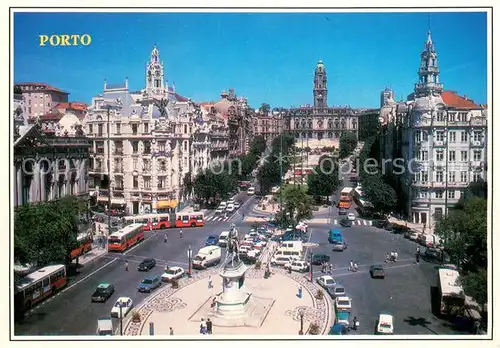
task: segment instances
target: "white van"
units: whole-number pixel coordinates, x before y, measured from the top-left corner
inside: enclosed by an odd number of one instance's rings
[[[200,249],[192,261],[193,268],[198,269],[204,269],[217,264],[221,262],[221,247],[217,246],[207,246]]]
[[[97,335],[102,336],[112,336],[113,334],[113,328],[112,319],[110,318],[99,318],[97,324]]]
[[[233,213],[235,209],[234,204],[230,203],[229,203],[226,208],[226,212],[232,213],[232,211]]]
[[[223,247],[227,247],[229,233],[231,233],[228,231],[222,231],[219,237],[218,244],[218,246]]]
[[[296,260],[298,260],[302,259],[303,254],[301,250],[295,249],[289,249],[287,248],[283,249],[279,248],[274,255],[275,258],[280,257],[290,257]]]

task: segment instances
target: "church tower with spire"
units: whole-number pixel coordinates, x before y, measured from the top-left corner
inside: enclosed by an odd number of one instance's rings
[[[438,96],[442,94],[443,86],[439,81],[439,71],[437,55],[431,35],[430,29],[427,34],[427,40],[425,44],[424,50],[421,54],[421,58],[420,67],[418,72],[419,80],[414,86],[415,98],[429,96]]]
[[[146,90],[148,94],[159,94],[163,93],[164,87],[164,70],[162,62],[160,61],[160,57],[159,52],[155,44],[151,53],[150,60],[146,66]]]
[[[327,108],[327,77],[325,67],[322,61],[323,60],[319,60],[317,64],[315,69],[314,80],[313,94],[314,102],[314,107]]]

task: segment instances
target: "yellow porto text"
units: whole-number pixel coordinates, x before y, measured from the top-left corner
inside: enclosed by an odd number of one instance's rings
[[[92,40],[90,34],[85,34],[81,35],[75,34],[70,35],[68,34],[55,34],[53,35],[39,35],[39,45],[42,46],[86,46],[90,45]]]

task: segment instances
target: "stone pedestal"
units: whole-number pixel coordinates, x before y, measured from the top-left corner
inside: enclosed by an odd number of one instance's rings
[[[252,294],[244,286],[245,273],[248,269],[244,263],[240,261],[240,262],[234,264],[234,266],[230,263],[226,264],[224,269],[219,273],[223,280],[223,292],[218,296],[217,303],[217,316],[232,318],[245,316],[250,300]]]

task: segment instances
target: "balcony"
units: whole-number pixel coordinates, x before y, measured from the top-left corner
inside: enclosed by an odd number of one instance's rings
[[[470,124],[472,126],[481,126],[486,127],[487,125],[487,119],[485,118],[473,118],[475,119],[471,119]]]
[[[448,187],[462,188],[466,188],[468,185],[468,183],[467,182],[463,182],[449,181],[448,183]]]
[[[123,174],[123,165],[120,164],[118,165],[115,164],[114,169],[114,173],[119,174]]]
[[[475,168],[484,168],[485,166],[485,162],[483,161],[471,161],[470,163],[470,167]]]
[[[426,181],[413,181],[412,184],[413,187],[430,187],[433,185],[430,182]]]
[[[432,182],[432,187],[439,188],[444,188],[446,186],[446,182],[445,181],[437,182],[439,181],[436,181]]]
[[[434,140],[433,143],[434,147],[442,147],[446,146],[446,140]]]
[[[123,148],[116,148],[114,152],[113,153],[114,155],[118,155],[119,156],[123,155]]]

